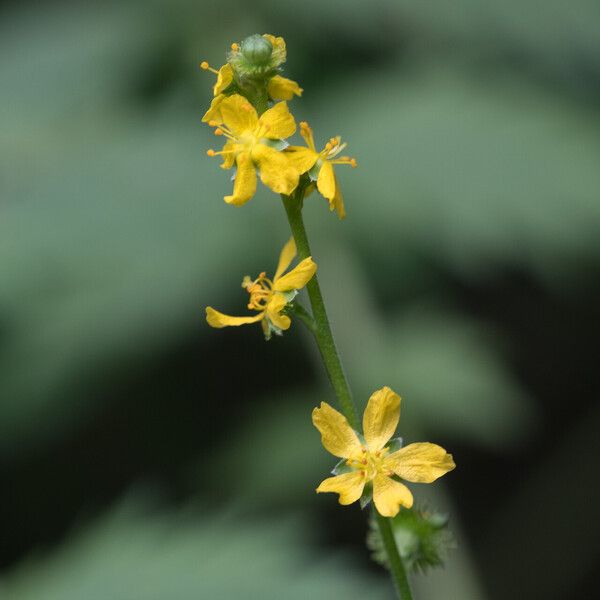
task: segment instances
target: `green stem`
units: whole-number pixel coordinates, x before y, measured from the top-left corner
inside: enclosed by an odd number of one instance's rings
[[[406,571],[402,560],[397,548],[390,519],[384,517],[374,510],[376,517],[380,533],[387,555],[389,567],[398,596],[403,600],[412,600],[412,595]]]
[[[317,276],[315,275],[306,285],[316,327],[315,336],[331,383],[344,414],[353,428],[358,429],[358,422],[350,389],[344,373],[331,330]],[[304,188],[299,185],[297,193],[291,196],[282,196],[291,230],[295,241],[299,258],[302,260],[312,255],[302,216],[302,205]]]
[[[329,377],[343,412],[349,422],[354,429],[359,430],[358,422],[351,394],[335,344],[329,323],[323,298],[316,274],[306,285],[311,304],[315,327],[313,331]],[[384,517],[375,511],[381,536],[387,556],[390,570],[398,596],[402,600],[413,600],[405,568],[397,548],[390,519]],[[302,209],[305,186],[300,184],[295,193],[290,196],[281,195],[291,229],[296,245],[299,258],[302,260],[312,255],[302,215]]]

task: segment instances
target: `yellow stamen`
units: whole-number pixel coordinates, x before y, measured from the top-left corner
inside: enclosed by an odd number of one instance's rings
[[[218,75],[219,72],[213,68],[211,68],[208,62],[204,61],[200,63],[200,67],[204,70],[207,70],[217,75]]]
[[[231,50],[234,52],[238,52],[239,50],[239,45],[235,42],[231,44]]]

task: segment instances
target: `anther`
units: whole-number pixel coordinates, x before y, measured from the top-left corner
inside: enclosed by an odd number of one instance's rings
[[[216,153],[215,152],[213,149],[209,149],[208,151],[207,149],[207,154],[210,158],[211,157],[215,156]]]
[[[357,162],[355,158],[351,158],[350,160],[350,164],[352,168],[356,168],[357,166]]]
[[[204,70],[207,70],[213,73],[218,75],[219,72],[216,70],[210,67],[209,63],[207,61],[203,61],[200,63],[200,67]]]
[[[239,45],[235,42],[231,44],[231,50],[234,52],[238,52],[239,50]]]
[[[208,123],[209,126],[214,127],[218,126],[220,124],[215,120],[209,120]]]
[[[214,133],[216,136],[220,136],[224,135],[224,133],[222,129],[218,128],[216,128],[214,132]]]

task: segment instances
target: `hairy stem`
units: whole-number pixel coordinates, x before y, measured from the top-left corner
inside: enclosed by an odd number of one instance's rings
[[[316,274],[306,285],[311,304],[315,327],[313,331],[331,383],[343,412],[351,426],[355,429],[359,429],[357,417],[351,393],[332,334],[323,298]],[[390,519],[384,517],[375,511],[379,529],[387,556],[390,570],[398,596],[402,600],[413,600],[405,568],[397,548]],[[290,196],[281,195],[300,260],[304,259],[312,255],[302,215],[302,209],[305,186],[299,185],[295,193]]]
[[[398,596],[403,600],[412,600],[412,595],[408,579],[404,565],[396,544],[391,523],[391,519],[384,517],[374,510],[376,517],[378,526],[387,556],[389,567]]]

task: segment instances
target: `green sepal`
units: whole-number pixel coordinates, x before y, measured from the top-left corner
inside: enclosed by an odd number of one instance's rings
[[[361,509],[365,509],[371,502],[373,497],[373,487],[371,482],[368,482],[365,486],[362,494],[359,500],[360,505]]]
[[[450,550],[456,546],[453,535],[448,528],[448,516],[417,507],[411,509],[402,508],[398,514],[391,520],[394,537],[400,554],[407,568],[415,572],[425,572],[430,568],[443,566],[445,558]],[[367,546],[371,550],[373,559],[388,569],[387,556],[375,518],[371,516],[367,538]]]

